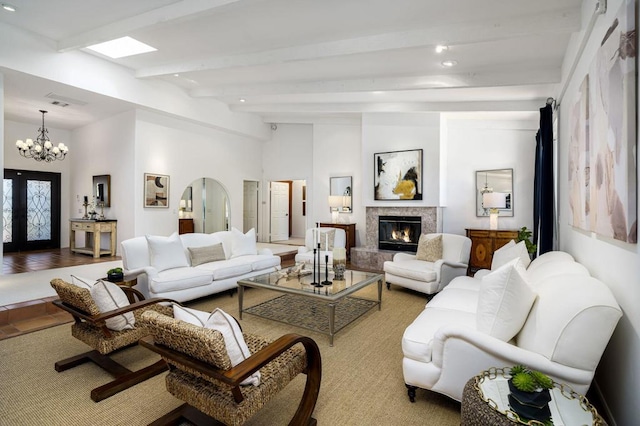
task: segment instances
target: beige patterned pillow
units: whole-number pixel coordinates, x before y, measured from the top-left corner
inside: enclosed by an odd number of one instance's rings
[[[198,247],[189,247],[188,249],[190,256],[191,262],[191,266],[196,266],[205,263],[217,261],[224,260],[226,259],[224,249],[222,243],[218,243],[210,246]]]
[[[442,234],[431,238],[427,238],[426,234],[421,234],[418,244],[418,249],[416,255],[416,259],[425,261],[434,262],[442,258],[443,251],[442,238]]]

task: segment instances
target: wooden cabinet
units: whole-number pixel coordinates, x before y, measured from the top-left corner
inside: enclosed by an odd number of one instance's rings
[[[179,221],[179,234],[193,233],[194,231],[194,223],[192,218],[180,218]]]
[[[117,220],[94,220],[70,219],[70,251],[76,253],[92,254],[94,258],[98,258],[105,253],[111,256],[116,256],[117,226]],[[109,249],[101,249],[101,235],[104,231],[110,233],[110,245]],[[76,247],[76,231],[80,231],[85,233],[85,243],[84,247]],[[93,239],[91,237],[92,233]]]
[[[493,253],[498,249],[513,239],[517,239],[518,234],[518,230],[499,230],[477,229],[466,229],[466,235],[471,239],[472,244],[469,263],[468,274],[473,275],[478,269],[490,269],[491,267]]]
[[[347,224],[335,223],[320,223],[319,225],[322,227],[331,227],[345,230],[346,236],[346,251],[347,259],[350,260],[351,258],[351,248],[356,246],[356,224],[354,223]]]

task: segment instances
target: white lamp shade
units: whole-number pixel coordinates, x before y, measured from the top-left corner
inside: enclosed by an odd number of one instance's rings
[[[329,206],[332,208],[342,208],[343,204],[343,196],[329,196],[328,203],[329,201]]]
[[[483,208],[490,208],[501,209],[506,208],[506,193],[493,192],[489,192],[482,195],[482,202]]]

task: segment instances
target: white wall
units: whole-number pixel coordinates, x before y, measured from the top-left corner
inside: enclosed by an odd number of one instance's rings
[[[357,124],[315,124],[313,130],[313,150],[314,172],[313,181],[315,190],[313,195],[314,203],[317,207],[313,212],[313,221],[331,223],[332,217],[328,202],[329,193],[330,177],[352,176],[352,202],[353,210],[351,214],[339,213],[339,220],[351,223],[356,223],[356,245],[360,245],[365,241],[366,223],[366,212],[363,203],[364,192],[363,188],[361,125]]]
[[[261,180],[263,143],[246,137],[232,135],[182,120],[137,109],[136,114],[134,167],[133,184],[130,184],[136,193],[135,216],[135,235],[153,234],[158,235],[167,235],[177,231],[179,201],[184,190],[194,179],[208,177],[217,180],[227,192],[229,196],[231,211],[230,226],[243,229],[242,205],[243,201],[243,180]],[[142,198],[144,172],[170,175],[169,208],[143,208]]]
[[[313,225],[314,200],[313,195],[315,190],[312,177],[314,172],[313,153],[313,124],[277,124],[277,130],[272,131],[272,139],[264,143],[262,164],[263,180],[261,186],[262,201],[261,222],[259,237],[259,241],[269,241],[270,208],[269,181],[290,180],[305,180],[307,185],[307,203],[306,210],[307,214],[304,218],[300,217],[298,219],[304,222],[304,229]],[[299,222],[296,226],[300,226]]]
[[[570,252],[579,261],[588,267],[592,275],[600,279],[610,287],[622,309],[624,314],[602,359],[596,375],[596,382],[616,425],[626,425],[637,424],[639,411],[637,401],[637,397],[640,392],[640,293],[640,258],[638,245],[614,242],[573,228],[568,225],[570,214],[567,179],[568,173],[568,147],[571,129],[569,125],[570,111],[574,104],[578,87],[586,74],[604,35],[614,20],[619,8],[623,4],[622,0],[609,0],[606,15],[599,18],[573,76],[569,81],[565,98],[560,100],[559,117],[559,191],[560,195],[559,234],[560,249]],[[588,21],[595,4],[593,0],[586,0],[583,6]],[[573,56],[567,56],[563,66],[563,75],[567,74],[573,60]],[[574,53],[580,40],[576,36],[569,51]],[[636,87],[636,100],[638,95]]]
[[[138,201],[142,202],[142,192],[138,193],[134,192],[132,182],[134,177],[135,111],[129,111],[91,124],[75,130],[71,133],[72,144],[68,155],[73,178],[70,182],[67,199],[71,217],[81,217],[84,213],[83,196],[88,196],[90,201],[93,193],[92,180],[93,175],[110,175],[111,193],[111,206],[104,208],[105,218],[117,220],[117,251],[120,252],[120,242],[135,236],[134,215],[134,207]],[[109,234],[104,234],[101,243],[102,248],[109,247]],[[76,244],[83,245],[84,233],[79,232],[76,236]]]
[[[367,206],[419,207],[440,205],[440,113],[364,113],[362,119],[362,184],[366,189],[363,194],[363,203]],[[374,153],[407,150],[423,149],[423,170],[422,183],[423,201],[408,200],[374,201]]]
[[[4,120],[4,147],[3,151],[4,161],[3,167],[9,169],[28,170],[46,172],[60,173],[61,199],[61,208],[60,217],[61,221],[60,238],[61,247],[68,247],[70,205],[66,202],[70,197],[70,184],[72,177],[72,163],[77,160],[73,158],[83,157],[77,151],[69,131],[61,129],[52,128],[46,125],[46,116],[45,123],[51,141],[57,144],[61,142],[69,147],[69,153],[65,160],[48,163],[40,162],[20,156],[15,145],[16,139],[36,138],[40,125],[36,125]],[[34,115],[40,115],[39,111],[34,111]]]
[[[443,232],[465,235],[465,228],[489,229],[489,217],[476,217],[476,170],[513,169],[513,195],[514,217],[499,217],[499,229],[518,229],[524,226],[533,229],[533,185],[537,122],[533,120],[510,120],[486,117],[481,114],[443,114],[442,126],[447,128],[446,136],[447,156],[447,204],[443,211]],[[505,118],[510,114],[504,114]]]

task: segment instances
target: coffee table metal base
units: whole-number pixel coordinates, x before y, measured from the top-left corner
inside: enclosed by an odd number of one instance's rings
[[[354,321],[363,314],[377,304],[379,310],[381,310],[381,303],[383,279],[381,278],[377,281],[378,287],[378,301],[350,296],[351,297],[344,297],[334,301],[326,301],[308,296],[302,295],[295,295],[294,297],[305,299],[310,303],[321,304],[327,306],[328,324],[328,331],[321,328],[306,326],[301,322],[294,322],[281,315],[277,319],[272,315],[260,314],[255,308],[278,299],[276,298],[258,305],[247,308],[243,308],[244,292],[245,287],[253,287],[239,280],[238,287],[239,319],[242,319],[243,313],[247,313],[270,319],[326,334],[329,336],[329,344],[333,347],[334,336],[341,328]],[[371,305],[361,309],[354,317],[349,319],[347,322],[336,325],[336,310],[340,308],[339,305],[348,303],[349,300],[371,301]]]

